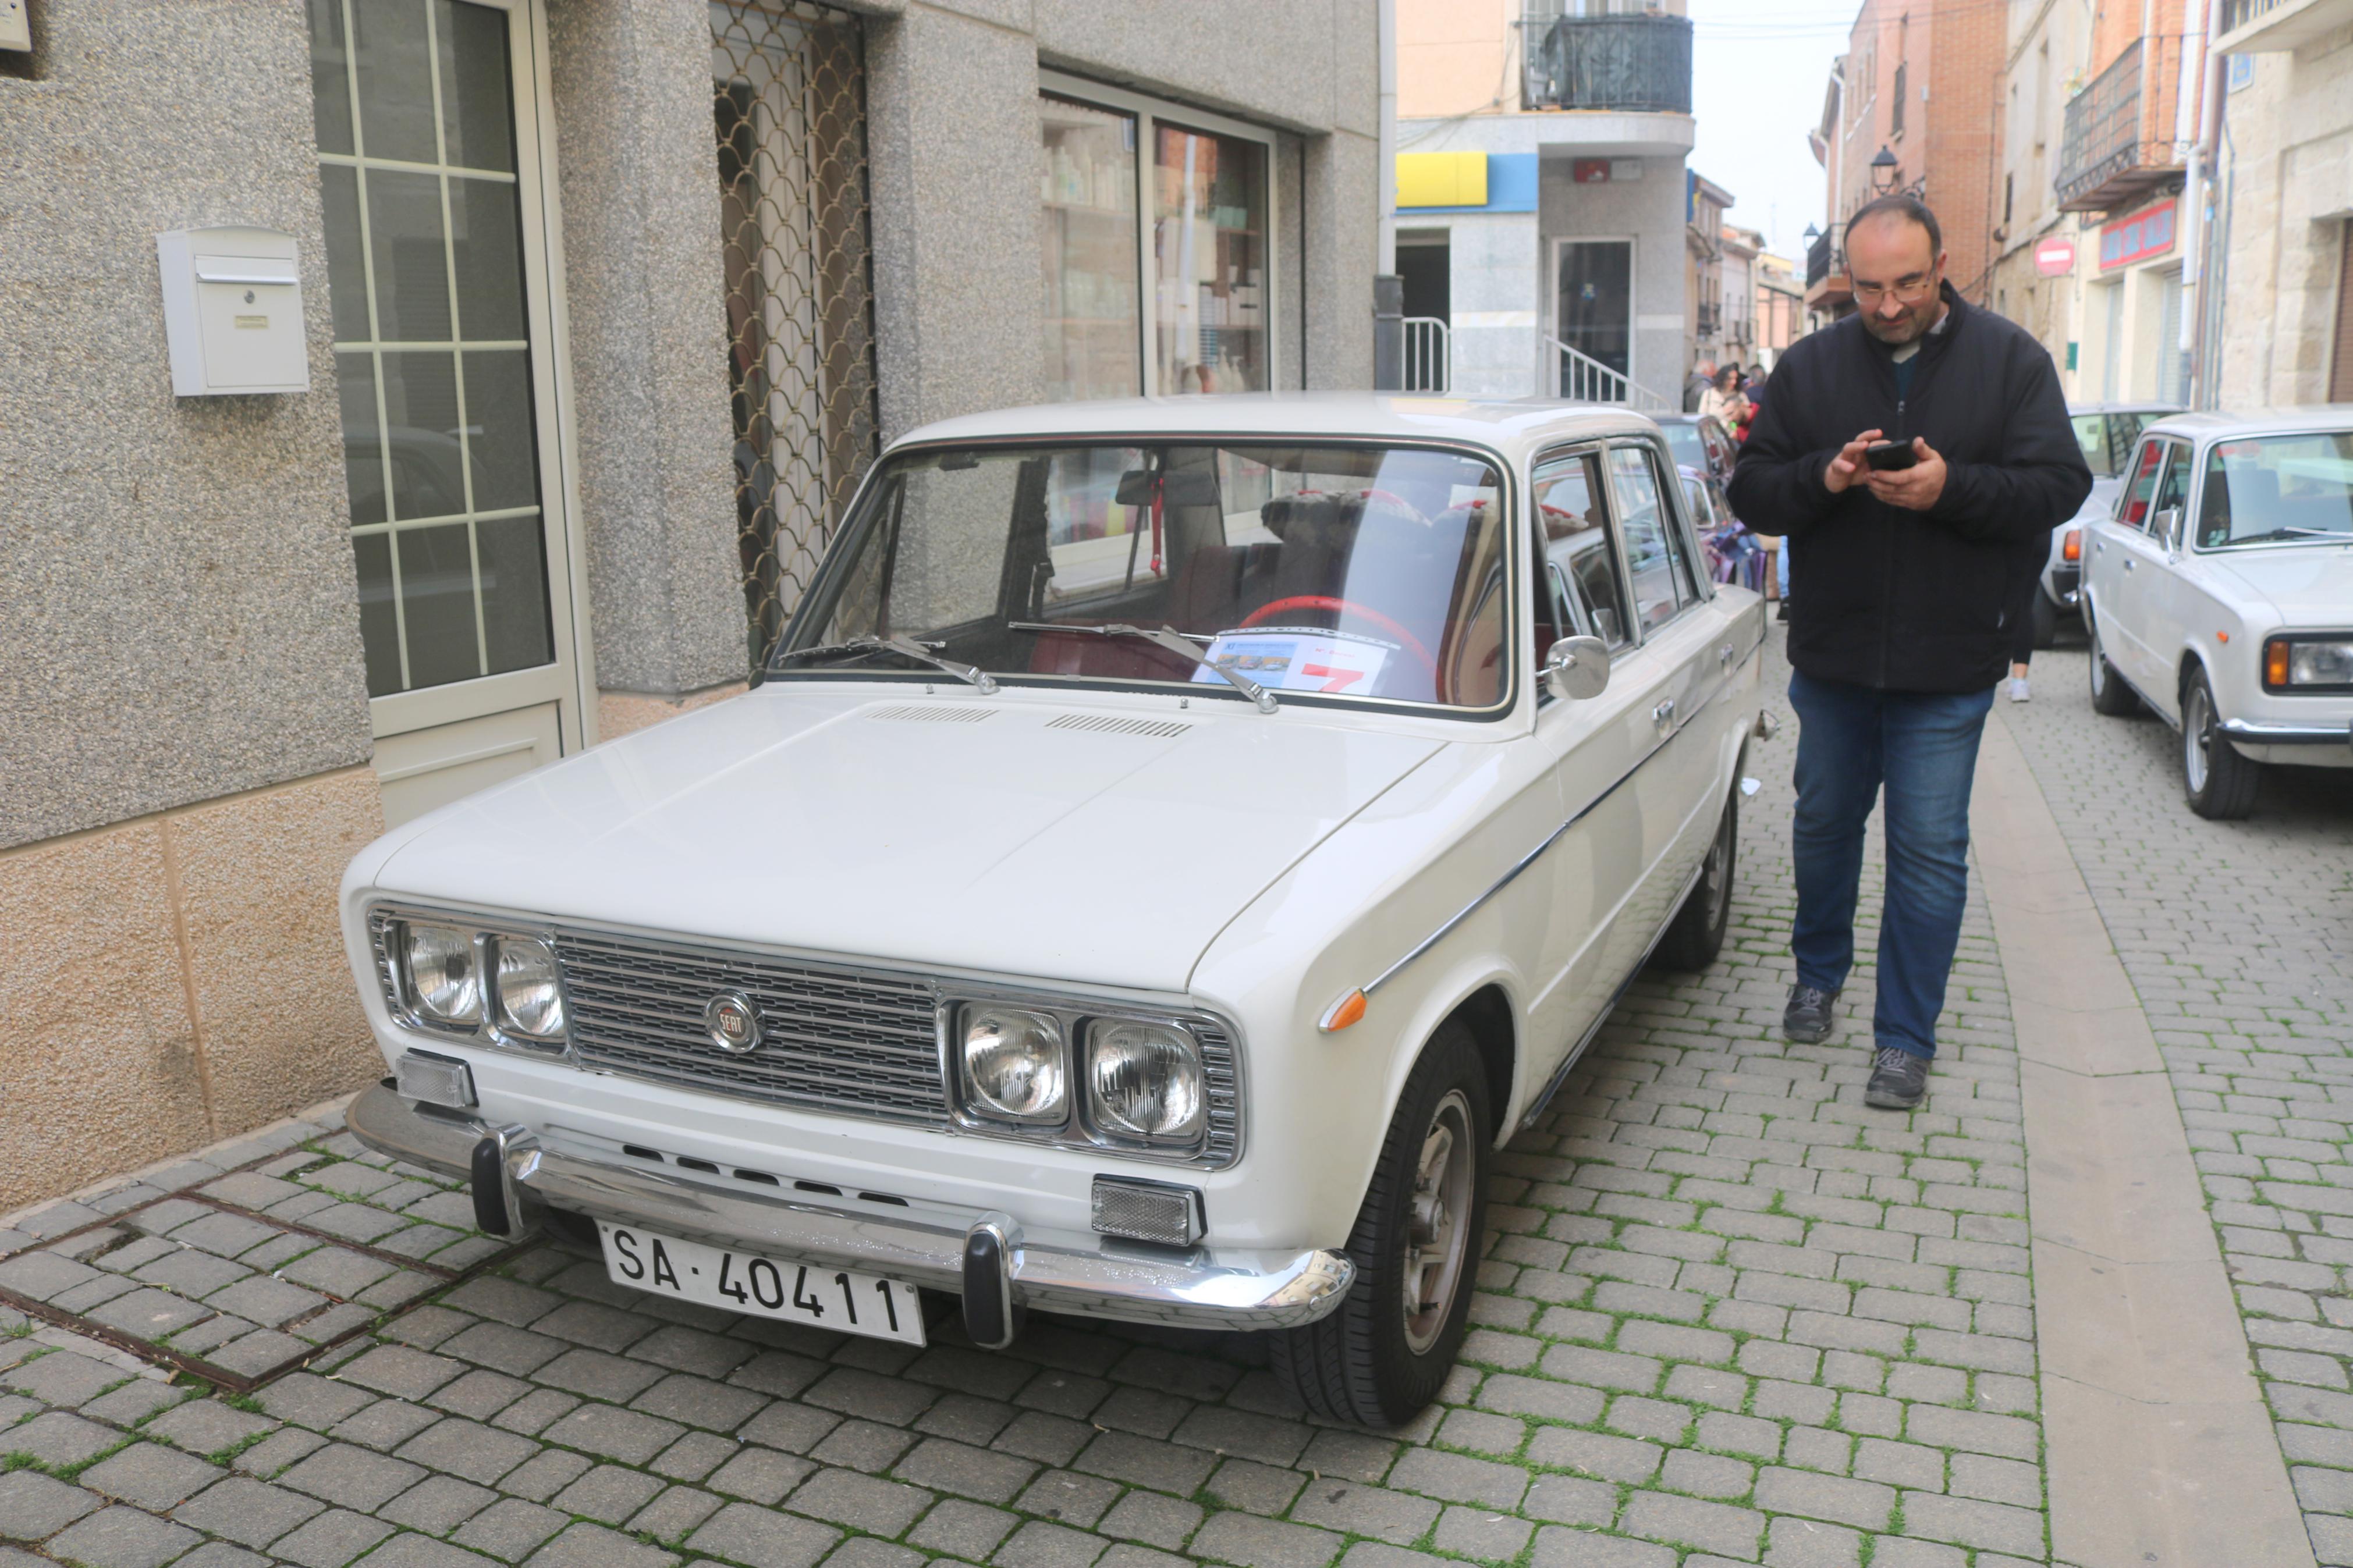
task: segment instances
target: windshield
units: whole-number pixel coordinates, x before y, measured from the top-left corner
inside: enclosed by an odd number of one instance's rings
[[[2098,478],[2115,478],[2122,472],[2140,431],[2158,416],[2152,412],[2111,412],[2073,416],[2072,422],[2080,448],[2093,474]]]
[[[1662,420],[1661,427],[1676,466],[1706,470],[1709,466],[1706,452],[1698,427],[1694,425]]]
[[[996,677],[1189,684],[1235,695],[1218,671],[1141,635],[1170,626],[1208,658],[1270,689],[1472,708],[1494,707],[1507,691],[1504,528],[1499,472],[1488,458],[1448,450],[1352,445],[1173,444],[928,450],[890,459],[846,529],[841,552],[777,665],[786,674],[829,668],[821,651],[868,637],[908,637],[932,654]]]
[[[2222,441],[2209,451],[2197,537],[2201,548],[2210,549],[2262,542],[2353,542],[2353,431]]]

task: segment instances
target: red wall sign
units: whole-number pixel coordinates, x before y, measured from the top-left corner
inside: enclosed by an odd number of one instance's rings
[[[1611,178],[1610,160],[1606,159],[1579,159],[1572,161],[1573,182],[1579,184],[1609,183]]]
[[[2167,203],[2103,226],[2100,232],[2100,267],[2104,271],[2167,252],[2174,247],[2178,202]]]
[[[2040,274],[2048,277],[2063,276],[2073,271],[2076,257],[2075,246],[2072,239],[2053,237],[2041,241],[2034,249],[2034,262]]]

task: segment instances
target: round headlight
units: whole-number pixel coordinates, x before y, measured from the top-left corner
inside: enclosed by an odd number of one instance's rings
[[[404,954],[411,996],[419,1012],[429,1019],[448,1024],[471,1025],[480,1022],[482,995],[472,933],[463,929],[441,925],[410,924],[406,928]]]
[[[995,1118],[1027,1122],[1055,1122],[1063,1119],[1066,1089],[1061,1025],[1052,1016],[1027,1010],[987,1006],[965,1009],[962,1032],[964,1075],[970,1090],[973,1110]]]
[[[1124,1021],[1097,1022],[1088,1029],[1088,1080],[1090,1110],[1099,1129],[1118,1135],[1144,1138],[1157,1142],[1188,1142],[1198,1139],[1204,1124],[1206,1107],[1202,1068],[1195,1044],[1184,1031],[1166,1026]]]
[[[525,1035],[552,1037],[564,1034],[565,1013],[554,955],[543,942],[529,938],[504,937],[497,941],[497,988],[500,1025]]]

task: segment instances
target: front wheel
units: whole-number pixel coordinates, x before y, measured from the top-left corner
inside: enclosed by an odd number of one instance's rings
[[[2260,775],[2260,765],[2241,755],[2221,731],[2210,687],[2202,669],[2193,669],[2183,688],[2181,739],[2183,751],[2185,796],[2192,811],[2213,821],[2245,817],[2253,808]]]
[[[1706,969],[1719,956],[1727,931],[1737,847],[1737,810],[1740,795],[1736,784],[1724,809],[1718,829],[1697,878],[1655,951],[1656,963],[1671,970],[1693,972]]]
[[[2094,614],[2087,601],[2082,612],[2088,637],[2089,685],[2092,707],[2099,715],[2127,718],[2140,709],[2139,699],[2105,658]]]
[[[1401,1426],[1435,1399],[1462,1343],[1483,1226],[1485,1190],[1493,1153],[1493,1128],[1484,1066],[1467,1025],[1454,1018],[1436,1031],[1408,1079],[1346,1248],[1357,1277],[1340,1306],[1317,1322],[1271,1335],[1271,1363],[1316,1416],[1380,1427]]]

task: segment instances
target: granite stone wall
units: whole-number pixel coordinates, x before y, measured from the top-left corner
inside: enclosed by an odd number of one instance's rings
[[[47,0],[34,79],[0,75],[0,847],[24,843],[365,761],[371,750],[336,396],[303,0],[254,0],[231,7],[174,0]],[[177,227],[236,223],[289,231],[300,246],[311,389],[308,394],[175,399],[169,378],[155,235]]]

